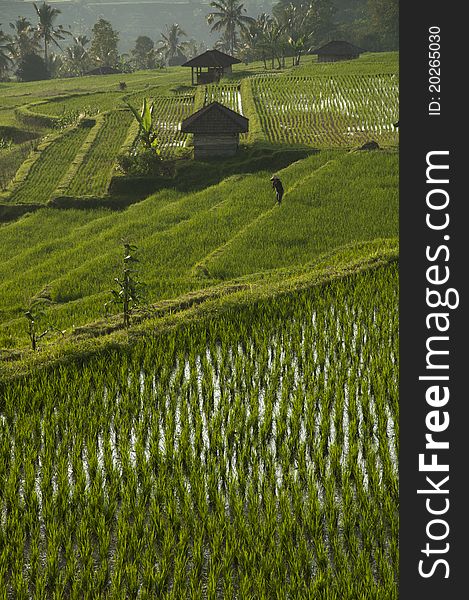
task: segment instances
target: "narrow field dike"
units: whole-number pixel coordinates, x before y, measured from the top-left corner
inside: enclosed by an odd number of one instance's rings
[[[68,169],[75,156],[89,132],[87,127],[76,127],[67,131],[56,139],[42,151],[38,159],[34,162],[25,178],[13,191],[10,198],[10,202],[35,204],[42,203],[46,204],[62,178]]]
[[[84,366],[68,363],[4,385],[0,416],[0,530],[0,588],[7,598],[50,597],[93,598],[227,598],[344,600],[348,599],[397,600],[398,560],[398,263],[393,263],[313,287],[245,305],[144,338],[126,355],[116,350],[97,356]]]

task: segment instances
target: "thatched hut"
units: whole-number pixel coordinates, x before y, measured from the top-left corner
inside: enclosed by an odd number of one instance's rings
[[[318,56],[318,62],[334,62],[344,60],[349,60],[358,58],[360,54],[366,52],[365,50],[345,41],[332,41],[308,53]]]
[[[248,132],[249,119],[217,102],[212,102],[182,121],[181,126],[181,132],[194,133],[194,159],[202,159],[215,156],[233,156],[237,152],[239,144],[239,134]]]
[[[219,81],[222,76],[227,73],[231,73],[233,64],[237,64],[241,62],[240,60],[217,50],[208,50],[197,56],[182,64],[182,66],[191,67],[192,81],[192,85],[199,84],[205,84]]]

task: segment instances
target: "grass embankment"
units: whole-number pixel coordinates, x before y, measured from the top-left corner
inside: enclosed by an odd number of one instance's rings
[[[2,345],[9,345],[17,336],[25,341],[21,314],[29,299],[46,288],[52,302],[48,313],[59,328],[66,329],[98,318],[119,267],[121,238],[131,239],[139,248],[141,279],[147,283],[150,301],[166,299],[250,273],[308,263],[322,253],[353,241],[397,236],[397,187],[397,153],[373,152],[373,158],[360,155],[320,152],[278,171],[285,183],[286,192],[283,205],[277,208],[270,182],[271,171],[228,177],[221,183],[193,193],[164,190],[120,213],[101,211],[60,211],[46,209],[3,227],[0,243],[4,259],[0,267],[0,296],[3,308]],[[343,173],[348,170],[354,175],[347,185]],[[367,168],[359,168],[361,159]]]
[[[52,140],[44,142],[33,155],[22,165],[12,186],[12,191],[7,200],[13,204],[44,204],[49,201],[54,191],[67,171],[77,152],[88,134],[88,127],[75,127]]]
[[[398,573],[398,385],[396,363],[398,349],[396,264],[340,278],[319,286],[245,304],[234,302],[230,310],[216,311],[169,328],[136,344],[131,354],[111,350],[97,354],[89,364],[73,362],[33,374],[4,386],[1,425],[0,506],[7,508],[1,527],[5,568],[0,571],[0,588],[15,597],[58,595],[75,597],[226,598],[288,598],[396,600]]]
[[[134,118],[130,111],[119,110],[110,112],[104,115],[102,125],[88,148],[83,148],[83,159],[76,172],[73,176],[65,192],[67,195],[79,197],[87,195],[102,196],[107,193],[111,177],[114,172],[114,164],[121,147],[125,140],[130,126]]]
[[[301,161],[280,173],[286,190],[281,209],[269,212],[261,222],[249,224],[219,252],[207,258],[204,265],[214,278],[226,278],[301,263],[306,256],[314,256],[352,241],[396,236],[398,229],[398,200],[396,187],[398,170],[398,154],[394,152],[372,153],[330,154],[331,159],[314,172],[307,161]]]
[[[150,304],[134,312],[132,326],[128,331],[123,328],[122,314],[93,320],[94,313],[90,308],[86,325],[71,328],[62,335],[56,334],[46,343],[42,344],[40,352],[33,352],[27,345],[20,349],[4,349],[0,369],[0,379],[7,380],[23,376],[29,372],[71,362],[87,360],[103,351],[115,349],[130,352],[138,340],[160,334],[177,327],[183,328],[201,320],[223,319],[225,314],[242,309],[248,311],[257,307],[260,302],[265,302],[307,289],[324,285],[347,276],[377,268],[397,261],[399,254],[398,238],[389,238],[349,244],[336,250],[319,256],[313,261],[300,266],[276,269],[235,279],[231,281],[210,286],[197,288],[185,294]],[[26,323],[24,319],[21,324],[25,335]]]

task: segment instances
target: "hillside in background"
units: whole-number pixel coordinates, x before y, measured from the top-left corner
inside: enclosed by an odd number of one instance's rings
[[[188,39],[192,38],[207,47],[213,47],[219,36],[218,32],[212,33],[206,21],[206,17],[211,10],[209,0],[177,0],[173,2],[162,0],[83,0],[79,1],[67,0],[55,0],[49,3],[61,11],[58,22],[71,30],[75,36],[84,35],[91,37],[91,29],[100,17],[108,20],[119,34],[119,52],[129,52],[138,36],[145,35],[156,42],[167,25],[178,23],[187,34]],[[333,17],[329,29],[319,39],[315,40],[316,44],[333,39],[344,39],[361,46],[370,51],[396,49],[396,41],[390,43],[384,37],[382,27],[375,19],[376,14],[383,14],[391,6],[396,5],[396,0],[386,0],[382,2],[363,0],[334,0],[330,3]],[[0,0],[1,21],[3,28],[23,15],[32,22],[37,20],[31,0]],[[273,7],[277,4],[277,0],[247,0],[243,3],[248,15],[255,17],[263,13],[272,14]]]
[[[86,35],[90,37],[92,27],[100,17],[110,22],[115,30],[119,32],[119,52],[129,52],[138,36],[146,35],[155,41],[159,39],[167,24],[178,23],[186,32],[189,38],[193,38],[211,48],[218,38],[217,34],[212,34],[206,22],[206,16],[210,11],[209,2],[178,0],[174,2],[155,0],[111,0],[74,2],[70,0],[60,0],[49,3],[61,11],[59,22],[72,31],[74,35]],[[32,22],[36,21],[36,15],[31,1],[20,2],[0,0],[1,23],[4,25],[15,20],[20,16],[24,16]],[[253,15],[263,12],[271,12],[271,3],[252,3]]]

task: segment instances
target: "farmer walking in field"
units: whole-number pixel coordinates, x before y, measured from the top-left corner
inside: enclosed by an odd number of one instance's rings
[[[273,176],[270,180],[272,181],[272,185],[274,189],[276,192],[277,201],[278,205],[280,205],[284,192],[283,186],[280,180],[277,176]]]

